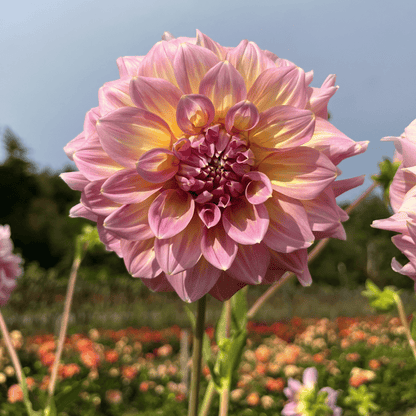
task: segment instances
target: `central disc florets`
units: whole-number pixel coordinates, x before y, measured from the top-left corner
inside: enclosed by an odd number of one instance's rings
[[[178,183],[181,189],[192,193],[196,202],[200,204],[213,203],[220,207],[224,208],[230,204],[232,200],[243,193],[245,188],[242,179],[243,175],[250,171],[254,163],[254,155],[245,139],[237,135],[231,135],[220,125],[207,128],[203,133],[179,141],[176,145],[176,151],[181,154],[181,161],[176,177]]]

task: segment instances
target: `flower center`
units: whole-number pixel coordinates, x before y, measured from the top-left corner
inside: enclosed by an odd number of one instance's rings
[[[242,183],[242,176],[250,171],[254,163],[254,155],[245,139],[239,135],[230,135],[220,124],[206,128],[201,134],[179,140],[174,147],[174,151],[180,160],[180,166],[175,177],[180,188],[192,194],[196,202],[200,204],[211,203],[223,208],[231,204],[233,198],[237,198],[244,192],[246,184]]]

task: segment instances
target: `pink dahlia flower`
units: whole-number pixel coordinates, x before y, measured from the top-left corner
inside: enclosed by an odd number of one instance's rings
[[[99,106],[87,112],[83,132],[65,147],[66,154],[77,164],[79,172],[63,173],[62,177],[72,189],[81,191],[81,203],[72,208],[70,216],[87,218],[96,222],[102,243],[122,257],[129,272],[155,291],[175,291],[185,301],[194,301],[208,293],[221,300],[227,299],[247,284],[271,283],[288,270],[295,272],[303,285],[312,283],[307,264],[307,248],[318,238],[331,237],[346,238],[341,222],[348,217],[336,204],[334,197],[362,183],[363,177],[334,181],[340,173],[336,165],[344,159],[364,151],[368,142],[355,143],[327,122],[327,102],[337,89],[334,76],[329,76],[320,88],[309,88],[313,75],[246,40],[234,48],[224,47],[198,31],[196,38],[174,38],[168,33],[145,56],[118,58],[120,79],[105,84],[99,91]],[[270,263],[275,272],[266,276]]]
[[[416,120],[414,120],[400,137],[387,137],[382,140],[388,141],[393,140],[396,148],[396,157],[401,163],[395,175],[389,190],[390,198],[390,203],[394,213],[392,216],[386,219],[377,220],[372,223],[373,227],[397,232],[401,234],[393,237],[392,240],[396,247],[406,255],[410,262],[403,266],[394,258],[392,260],[392,269],[400,274],[407,275],[415,281],[415,291],[416,289]]]
[[[6,304],[12,292],[16,286],[16,278],[22,274],[22,268],[19,266],[22,261],[21,257],[12,253],[13,249],[13,244],[10,238],[10,228],[8,225],[0,226],[0,307]]]

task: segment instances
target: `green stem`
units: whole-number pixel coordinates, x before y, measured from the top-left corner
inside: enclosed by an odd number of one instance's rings
[[[403,304],[400,297],[396,292],[394,295],[394,299],[396,303],[398,310],[401,322],[402,322],[408,342],[411,349],[416,360],[416,345],[411,335],[411,332],[408,323]]]
[[[207,388],[205,394],[203,402],[201,406],[200,412],[200,416],[208,416],[212,400],[216,391],[216,389],[213,381],[211,380],[210,380]]]
[[[196,325],[193,344],[192,369],[191,378],[191,387],[189,405],[188,416],[198,416],[199,388],[201,376],[202,353],[203,337],[205,325],[206,297],[206,295],[197,302],[197,310]]]

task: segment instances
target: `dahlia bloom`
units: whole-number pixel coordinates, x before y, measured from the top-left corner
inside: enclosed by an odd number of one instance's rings
[[[392,269],[400,274],[407,275],[415,281],[415,291],[416,289],[416,119],[405,130],[403,134],[399,137],[387,137],[381,140],[388,141],[394,141],[396,152],[395,158],[402,163],[396,172],[389,190],[390,202],[394,214],[390,218],[373,221],[372,226],[376,228],[398,232],[400,234],[393,237],[392,240],[396,247],[406,255],[410,262],[403,266],[394,258],[392,260]]]
[[[318,373],[315,367],[310,367],[305,369],[303,375],[303,384],[299,381],[289,377],[288,383],[288,387],[283,390],[289,401],[281,412],[282,416],[305,416],[311,414],[310,411],[314,409],[318,401],[317,398],[321,393],[326,392],[327,396],[323,405],[328,407],[328,411],[332,411],[331,416],[341,416],[342,410],[340,407],[336,406],[337,392],[328,386],[316,392],[316,385],[318,377]]]
[[[13,254],[13,244],[10,236],[11,234],[9,225],[0,226],[0,307],[6,304],[12,292],[16,286],[16,278],[22,274],[22,268],[19,266],[22,261],[20,256]]]
[[[61,174],[70,187],[81,192],[81,203],[71,209],[70,216],[87,218],[96,222],[101,240],[107,247],[122,257],[129,272],[154,291],[176,291],[183,300],[194,301],[208,293],[220,300],[226,300],[247,284],[269,283],[280,278],[285,271],[293,271],[304,286],[312,283],[307,264],[307,248],[317,239],[327,237],[346,238],[341,222],[349,217],[336,205],[335,197],[363,183],[363,177],[335,181],[340,172],[335,166],[345,158],[364,152],[368,142],[354,142],[328,123],[327,103],[337,89],[334,75],[330,75],[320,88],[309,87],[314,75],[244,39],[237,47],[223,47],[197,30],[196,38],[174,38],[168,33],[144,56],[118,58],[120,79],[105,84],[99,91],[99,105],[87,113],[83,131],[63,149],[80,171]]]

